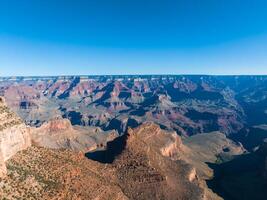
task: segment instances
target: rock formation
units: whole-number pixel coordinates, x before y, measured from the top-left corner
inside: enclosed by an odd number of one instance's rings
[[[17,77],[0,79],[0,95],[5,97],[9,106],[20,118],[7,108],[3,99],[0,99],[0,172],[7,173],[0,185],[0,193],[9,199],[16,199],[22,193],[29,194],[36,199],[64,199],[68,196],[72,199],[113,199],[216,199],[220,198],[207,188],[206,181],[211,189],[222,197],[226,194],[234,199],[243,199],[241,193],[253,198],[265,199],[267,165],[266,142],[261,146],[262,142],[267,136],[266,122],[267,118],[266,102],[267,76],[120,76],[84,76],[82,77]],[[34,146],[22,151],[31,145],[30,137]],[[88,159],[84,158],[85,151]]]
[[[85,155],[99,161],[94,161],[87,158],[82,154],[67,150],[52,149],[48,149],[40,147],[31,147],[24,151],[18,153],[7,162],[8,171],[6,176],[2,179],[6,186],[0,185],[0,193],[7,199],[25,198],[40,199],[106,199],[116,200],[129,199],[173,199],[216,200],[220,198],[210,191],[199,177],[194,167],[182,160],[180,155],[189,150],[182,143],[180,137],[173,133],[164,131],[158,126],[153,123],[147,123],[135,129],[128,131],[128,134],[118,137],[115,140],[108,142],[106,150],[90,152]],[[61,126],[51,124],[47,127],[61,128]]]
[[[25,149],[31,145],[31,141],[30,137],[29,130],[23,122],[12,112],[9,109],[5,104],[4,100],[1,96],[0,99],[0,174],[2,174],[6,173],[5,161],[9,159],[19,151]]]
[[[100,129],[102,128],[96,127],[92,127],[72,126],[68,119],[54,119],[44,123],[41,127],[35,128],[31,128],[31,135],[32,141],[34,145],[48,148],[57,149],[70,149],[76,151],[81,151],[85,152],[94,150],[98,148],[103,148],[107,142],[112,140],[118,136],[117,131],[104,131]]]
[[[173,132],[167,132],[163,130],[157,125],[153,123],[146,123],[133,130],[130,129],[127,134],[118,138],[111,142],[109,142],[105,151],[97,152],[89,152],[86,156],[92,159],[105,163],[110,163],[109,166],[115,170],[116,181],[121,188],[125,195],[131,199],[221,199],[210,191],[199,177],[194,167],[182,159],[182,155],[190,150],[183,145],[179,136]],[[115,148],[121,145],[121,148]]]

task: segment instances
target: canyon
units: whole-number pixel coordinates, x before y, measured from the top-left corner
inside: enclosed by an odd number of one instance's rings
[[[8,199],[15,199],[20,197],[36,199],[213,199],[244,199],[245,196],[260,200],[266,197],[267,152],[266,148],[267,128],[267,76],[189,76],[161,75],[141,76],[129,75],[121,76],[74,76],[40,77],[0,77],[0,154],[1,177],[0,182],[0,194]]]
[[[158,198],[162,199],[204,199],[208,196],[213,196],[217,199],[220,199],[206,187],[204,181],[197,178],[197,174],[194,167],[180,159],[181,153],[188,150],[182,143],[181,139],[175,132],[169,133],[163,130],[157,125],[153,123],[146,123],[133,130],[129,129],[127,133],[121,136],[113,138],[106,142],[106,148],[101,150],[97,149],[91,150],[84,150],[84,152],[90,151],[85,155],[90,158],[89,154],[94,154],[101,151],[105,153],[108,159],[113,158],[114,160],[107,165],[100,162],[92,161],[86,158],[80,149],[77,153],[71,146],[47,146],[52,142],[56,142],[52,144],[63,144],[56,141],[61,140],[58,135],[54,138],[48,138],[49,142],[41,143],[37,143],[35,139],[46,135],[63,134],[64,137],[75,137],[76,133],[68,120],[60,120],[52,121],[43,125],[39,128],[31,128],[24,125],[15,114],[10,111],[1,100],[2,116],[10,114],[8,120],[3,123],[3,129],[0,133],[1,143],[1,156],[5,159],[1,161],[1,167],[4,169],[0,179],[1,183],[0,188],[1,197],[8,199],[24,198],[43,199],[142,199]],[[16,125],[18,124],[27,128],[27,132]],[[95,133],[102,134],[98,129],[94,129]],[[97,141],[89,146],[94,147]],[[9,132],[9,136],[5,133]],[[120,152],[117,152],[118,147]]]

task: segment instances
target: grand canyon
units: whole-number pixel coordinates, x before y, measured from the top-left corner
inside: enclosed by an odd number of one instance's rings
[[[267,4],[267,0],[237,0],[233,1],[211,0],[0,0],[0,200],[267,200]]]
[[[261,200],[267,199],[267,118],[267,76],[219,76],[197,75],[115,75],[111,76],[72,76],[0,77],[0,199],[162,199],[215,200],[219,199],[238,200],[250,199]]]

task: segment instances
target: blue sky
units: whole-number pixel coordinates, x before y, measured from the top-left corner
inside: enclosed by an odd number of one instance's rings
[[[101,74],[267,74],[267,1],[263,0],[139,0],[22,0],[0,0],[0,76],[17,75],[46,75]]]

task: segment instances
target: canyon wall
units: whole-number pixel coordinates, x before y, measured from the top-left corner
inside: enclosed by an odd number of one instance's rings
[[[5,162],[6,161],[19,151],[25,149],[31,145],[31,141],[30,137],[29,130],[23,122],[12,112],[9,109],[6,105],[4,99],[0,97],[0,176],[6,173],[6,169]]]

